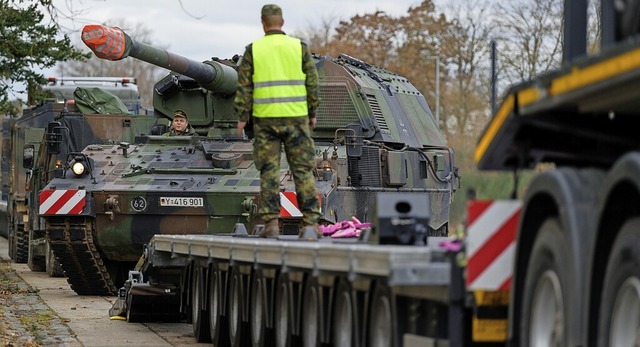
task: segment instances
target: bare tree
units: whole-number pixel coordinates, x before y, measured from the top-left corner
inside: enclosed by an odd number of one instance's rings
[[[374,13],[354,16],[348,21],[340,21],[333,39],[325,48],[329,55],[335,55],[340,52],[358,57],[363,60],[376,65],[386,67],[392,62],[398,46],[398,20],[388,15],[382,11],[377,11]]]
[[[312,52],[322,54],[327,54],[327,48],[333,40],[333,32],[335,28],[334,24],[339,20],[335,17],[321,17],[318,25],[311,24],[306,29],[293,32],[293,36],[300,38],[306,42]]]
[[[132,58],[128,58],[118,61],[110,61],[98,58],[93,55],[87,62],[68,62],[60,63],[57,67],[58,73],[63,76],[98,77],[135,77],[137,82],[141,97],[141,103],[143,107],[148,108],[152,107],[152,100],[153,86],[167,70],[163,69],[142,61]],[[129,24],[123,19],[113,19],[103,25],[120,27],[122,29],[133,38],[138,41],[153,45],[150,39],[152,32],[140,23]],[[84,44],[80,44],[84,50],[88,51]],[[160,48],[164,47],[156,45]]]
[[[487,1],[475,0],[470,3],[466,1],[458,1],[450,2],[447,13],[451,13],[451,19],[455,24],[452,31],[454,37],[446,47],[447,51],[444,55],[450,57],[449,63],[452,73],[450,84],[446,90],[445,101],[443,105],[442,114],[448,115],[446,126],[448,130],[454,134],[474,134],[466,137],[476,139],[479,131],[486,122],[490,111],[489,98],[490,100],[490,73],[489,69],[490,51],[490,39],[494,29],[492,22],[487,19],[491,10]]]
[[[495,16],[496,23],[500,30],[496,36],[500,45],[499,56],[501,76],[511,83],[528,80],[537,75],[559,66],[562,48],[562,2],[553,0],[541,0],[535,1],[517,0],[498,4]]]
[[[453,31],[453,23],[442,13],[436,10],[435,4],[430,0],[424,0],[418,5],[409,8],[406,15],[400,18],[400,35],[399,40],[402,42],[398,50],[398,59],[390,67],[393,71],[397,71],[409,79],[424,96],[434,113],[440,115],[440,124],[446,123],[446,116],[437,109],[446,92],[448,78],[448,62],[451,57],[448,53],[450,51],[447,47],[454,38]],[[438,77],[436,71],[440,72]]]

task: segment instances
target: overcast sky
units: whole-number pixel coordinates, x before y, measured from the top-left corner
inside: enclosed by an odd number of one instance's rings
[[[410,7],[419,5],[421,0],[282,0],[273,2],[252,0],[223,1],[215,0],[73,0],[54,0],[54,4],[63,10],[69,3],[73,3],[73,10],[83,12],[76,20],[72,36],[73,42],[79,42],[79,33],[85,24],[99,24],[114,19],[125,19],[127,23],[143,23],[152,33],[152,42],[164,45],[170,51],[200,61],[206,60],[213,56],[224,58],[229,58],[236,54],[241,54],[247,44],[263,35],[260,23],[260,11],[263,4],[276,3],[282,8],[285,21],[284,32],[304,31],[312,25],[319,26],[323,20],[333,20],[335,26],[339,20],[380,10],[394,16],[404,15]]]

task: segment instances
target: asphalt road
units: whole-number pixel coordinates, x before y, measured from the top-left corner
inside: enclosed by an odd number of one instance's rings
[[[13,276],[17,283],[16,288],[25,288],[11,295],[4,295],[5,306],[0,311],[0,330],[6,337],[10,335],[18,342],[17,346],[51,345],[60,346],[203,346],[211,345],[197,343],[193,334],[191,325],[178,323],[129,323],[125,321],[109,320],[108,311],[116,297],[94,296],[79,296],[69,288],[65,278],[52,278],[43,273],[30,271],[26,264],[9,263],[7,239],[0,238],[0,257],[6,264],[15,270],[15,275],[10,272],[8,276]],[[29,328],[21,317],[27,317],[30,312],[46,312],[53,311],[53,315],[46,315],[51,319],[45,324],[47,332],[42,332],[35,344],[29,341],[29,335],[38,335],[38,329]]]

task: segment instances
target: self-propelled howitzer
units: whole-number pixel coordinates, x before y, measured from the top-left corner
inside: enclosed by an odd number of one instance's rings
[[[236,137],[235,130],[238,118],[234,113],[233,97],[237,78],[235,71],[240,57],[227,60],[217,59],[201,63],[134,41],[119,29],[88,25],[83,32],[83,39],[99,56],[109,59],[136,58],[173,70],[156,84],[154,90],[154,112],[170,118],[176,108],[186,111],[190,123],[201,136],[188,137],[140,136],[135,142],[110,146],[96,145],[70,156],[65,166],[65,174],[53,180],[40,192],[41,216],[47,223],[48,235],[57,237],[53,244],[73,243],[61,250],[76,249],[81,251],[76,259],[65,253],[70,265],[89,263],[92,258],[97,265],[77,270],[69,280],[78,293],[114,293],[119,285],[117,267],[119,263],[137,261],[145,245],[154,234],[229,234],[240,223],[251,233],[262,222],[259,217],[260,173],[255,164],[250,140]],[[452,149],[448,147],[424,98],[406,78],[346,55],[337,58],[314,56],[319,75],[320,106],[317,111],[318,124],[312,133],[317,153],[314,173],[321,202],[321,224],[338,223],[355,217],[364,222],[372,221],[377,192],[396,192],[427,203],[430,207],[416,212],[429,214],[428,225],[414,234],[384,237],[391,242],[419,242],[428,235],[446,235],[448,231],[449,207],[458,182]],[[280,226],[282,234],[297,234],[302,222],[295,195],[294,183],[283,154],[280,175],[281,205]],[[67,198],[75,204],[70,209],[56,208],[67,204]],[[73,171],[74,166],[84,170]]]

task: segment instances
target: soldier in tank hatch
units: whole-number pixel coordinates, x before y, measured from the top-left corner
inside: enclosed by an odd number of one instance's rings
[[[235,99],[235,109],[239,119],[237,130],[240,137],[250,117],[253,116],[254,148],[255,163],[261,174],[260,208],[258,212],[267,225],[259,236],[264,237],[276,237],[280,234],[278,220],[280,208],[279,183],[281,146],[283,146],[294,179],[299,207],[302,213],[305,226],[312,226],[320,237],[317,223],[320,217],[320,207],[312,171],[315,165],[315,156],[314,143],[309,132],[316,126],[316,110],[319,104],[318,91],[318,74],[310,52],[306,44],[295,38],[286,35],[281,29],[284,23],[281,7],[270,4],[262,6],[261,19],[265,36],[247,46],[238,69],[238,88]]]
[[[163,136],[193,136],[197,135],[194,129],[189,124],[187,115],[185,111],[179,109],[174,111],[173,118],[169,131],[163,134]]]

